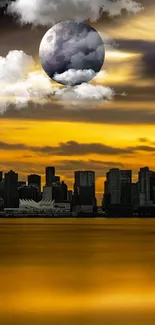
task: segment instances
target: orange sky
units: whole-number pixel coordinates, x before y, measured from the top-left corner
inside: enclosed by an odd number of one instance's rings
[[[56,102],[51,102],[49,109],[52,113],[52,107],[58,108],[62,107],[63,119],[61,112],[59,116],[52,118],[45,115],[44,117],[29,114],[27,119],[21,111],[19,117],[17,111],[13,117],[6,114],[1,118],[0,141],[6,144],[24,144],[29,148],[17,149],[5,146],[0,148],[1,155],[0,168],[6,171],[11,168],[18,172],[21,179],[26,179],[28,173],[37,172],[41,174],[43,183],[44,183],[44,170],[46,165],[54,165],[58,174],[63,177],[71,189],[73,182],[73,172],[77,169],[84,169],[87,167],[96,171],[97,181],[97,197],[101,199],[103,191],[103,183],[106,171],[112,166],[122,166],[122,168],[132,168],[134,172],[134,179],[136,179],[136,173],[140,166],[147,165],[154,169],[155,164],[155,154],[148,147],[152,147],[155,142],[154,122],[144,120],[148,113],[147,108],[154,115],[154,96],[152,93],[147,99],[147,88],[154,86],[154,79],[147,77],[142,77],[141,74],[143,67],[141,58],[143,54],[142,50],[128,49],[124,50],[119,45],[116,49],[106,50],[106,59],[103,69],[107,71],[107,75],[103,77],[99,76],[95,83],[113,87],[117,95],[112,102],[106,104],[101,102],[91,103],[86,102],[81,105],[70,108],[70,112],[65,106],[72,106],[72,103]],[[102,24],[99,25],[99,31],[103,38],[105,34],[113,39],[137,41],[135,40],[154,42],[154,31],[155,27],[154,10],[145,10],[137,16],[127,18],[123,26],[118,24],[115,28]],[[32,147],[45,147],[49,146],[53,148],[61,143],[66,143],[73,141],[79,144],[97,144],[105,145],[109,147],[122,148],[136,147],[142,145],[148,146],[141,150],[137,148],[134,153],[114,153],[114,154],[94,152],[89,152],[85,154],[63,154],[37,152],[37,150],[31,150]],[[89,121],[89,114],[93,109],[93,114],[108,110],[109,118],[104,123],[104,118],[100,121]],[[122,112],[123,120],[113,120],[113,111],[119,111],[120,117]],[[134,110],[139,111],[139,122],[137,116],[134,123]],[[74,109],[78,111],[79,116],[84,116],[76,120],[76,116],[77,112],[73,113]],[[71,167],[67,169],[67,161]],[[144,116],[142,120],[140,119],[144,111]],[[132,122],[130,119],[130,110],[132,117]],[[143,144],[141,139],[146,138]],[[123,92],[126,96],[120,96]],[[110,120],[110,111],[111,115],[112,120]],[[5,100],[1,98],[0,101]]]

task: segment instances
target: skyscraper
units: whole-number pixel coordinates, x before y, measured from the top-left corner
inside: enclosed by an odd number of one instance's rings
[[[110,203],[111,205],[116,204],[120,204],[121,199],[121,195],[120,178],[120,170],[116,168],[112,168],[114,169],[110,169],[108,173],[106,175],[107,177],[106,192],[107,190],[106,195],[110,195]]]
[[[33,185],[39,186],[38,187],[40,192],[41,190],[41,176],[36,174],[30,174],[32,175],[28,175],[28,186]]]
[[[52,185],[55,174],[55,167],[46,167],[46,172],[45,170],[46,176],[46,186],[51,186]]]
[[[138,175],[139,189],[140,201],[140,205],[149,205],[150,203],[150,177],[152,172],[150,171],[148,167],[143,167],[145,168],[140,168],[139,174]]]
[[[104,205],[106,206],[118,204],[126,205],[130,205],[131,203],[131,187],[132,175],[132,171],[130,170],[120,170],[117,168],[112,168],[114,169],[110,169],[106,176],[105,188],[104,199]]]
[[[4,203],[6,208],[15,208],[19,206],[18,189],[18,174],[11,170],[11,171],[5,174],[4,192]]]
[[[132,175],[132,171],[130,170],[120,170],[120,193],[121,191],[120,195],[121,195],[120,199],[120,203],[123,205],[130,205],[131,203],[131,191]]]
[[[79,205],[91,205],[95,206],[96,205],[95,192],[95,172],[91,171],[75,171],[74,193],[74,199],[76,204]]]
[[[3,176],[3,172],[1,170],[0,172],[0,182],[2,182]]]
[[[18,186],[19,199],[22,199],[33,200],[37,202],[40,200],[40,191],[38,186],[33,184],[28,186],[27,185],[23,185],[19,187]]]
[[[3,198],[4,200],[4,186],[3,173],[4,172],[0,171],[0,198]]]
[[[95,187],[95,172],[91,171],[75,171],[75,187],[82,186],[91,186]]]

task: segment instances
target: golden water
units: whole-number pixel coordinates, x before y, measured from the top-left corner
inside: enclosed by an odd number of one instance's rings
[[[0,219],[0,325],[100,325],[141,325],[146,324],[155,325],[155,220],[129,219],[108,220],[102,219],[58,219],[26,219],[6,220]]]

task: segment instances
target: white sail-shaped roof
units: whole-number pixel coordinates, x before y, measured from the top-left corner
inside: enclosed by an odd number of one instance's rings
[[[51,201],[52,200],[47,201],[49,200],[42,200],[39,202],[35,202],[34,200],[20,199],[19,203],[19,207],[21,208],[30,209],[36,209],[40,210],[47,209],[53,210],[55,205],[55,200]]]

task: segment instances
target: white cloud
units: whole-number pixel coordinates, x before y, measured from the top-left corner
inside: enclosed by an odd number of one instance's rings
[[[34,101],[42,99],[50,94],[51,94],[51,84],[50,80],[39,72],[29,72],[31,68],[35,66],[35,63],[32,57],[27,55],[22,51],[10,51],[6,57],[0,57],[0,113],[3,114],[11,104],[15,105],[19,109],[27,105],[28,101]]]
[[[83,83],[83,84],[73,87],[68,87],[59,89],[55,92],[55,96],[60,99],[73,101],[78,100],[84,101],[85,100],[102,100],[106,101],[114,99],[113,98],[115,93],[114,90],[109,87],[100,86],[90,85],[92,84]]]
[[[26,54],[22,51],[18,51],[17,50],[13,51],[10,51],[5,58],[0,56],[0,81],[1,83],[8,82],[14,82],[22,79],[25,75],[29,69],[33,67],[35,63],[32,57]]]
[[[81,82],[82,79],[83,82],[87,82],[94,78],[96,75],[95,71],[90,69],[89,70],[83,69],[85,70],[80,70],[70,69],[61,74],[55,74],[53,79],[58,82],[62,83],[63,84],[73,85],[77,84]]]
[[[53,87],[50,79],[46,76],[41,73],[41,71],[30,72],[32,68],[35,69],[35,63],[32,57],[27,55],[22,51],[10,51],[6,57],[0,57],[0,114],[3,114],[12,104],[17,109],[21,109],[27,106],[28,102],[32,101],[38,104],[43,104],[50,101],[52,97],[63,101],[68,100],[75,101],[77,104],[80,99],[81,101],[88,100],[110,100],[114,97],[114,92],[111,88],[100,86],[93,86],[93,85],[84,83],[78,86],[74,87],[65,87],[63,88]],[[76,79],[81,76],[75,73]],[[66,74],[63,78],[70,78]]]
[[[50,0],[16,0],[10,4],[8,11],[13,14],[17,14],[19,16],[21,23],[31,23],[35,25],[49,25],[51,26],[57,22],[62,20],[69,19],[77,20],[82,21],[87,20],[96,21],[99,17],[102,12],[108,12],[112,16],[120,14],[122,9],[125,9],[129,12],[136,13],[141,10],[141,5],[135,0],[116,0],[114,1],[108,0]]]

